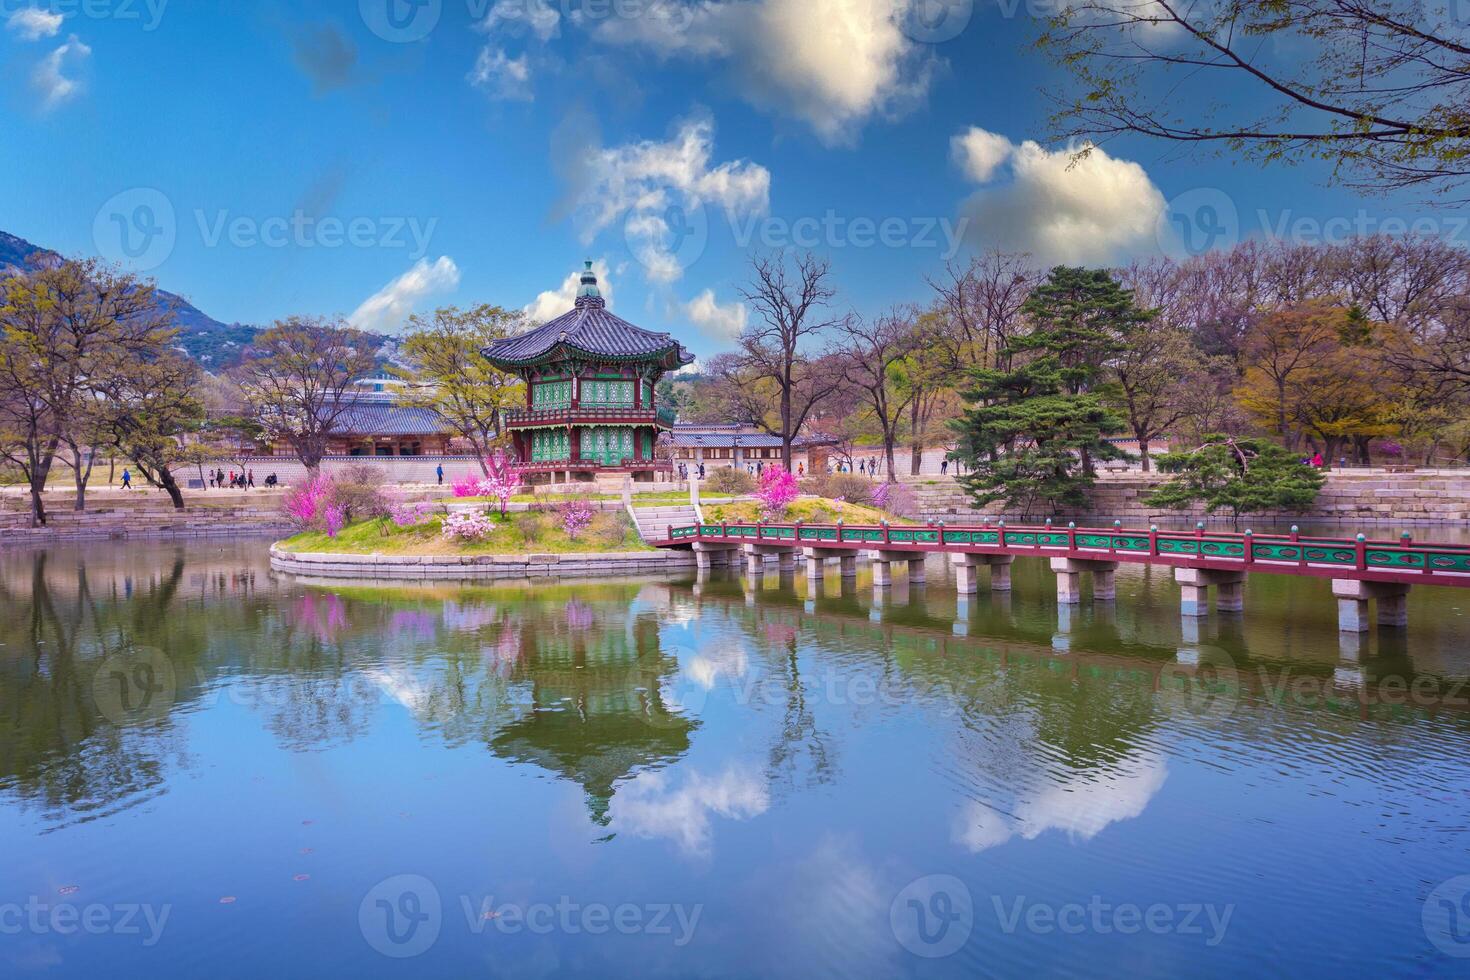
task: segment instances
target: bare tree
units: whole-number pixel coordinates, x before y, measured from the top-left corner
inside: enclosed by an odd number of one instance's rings
[[[289,444],[307,470],[315,474],[327,450],[330,433],[357,404],[360,394],[355,384],[370,372],[375,364],[373,344],[366,334],[330,320],[295,317],[277,323],[256,338],[235,373],[254,417],[267,437]]]
[[[6,431],[10,432],[13,458],[19,457],[31,485],[33,522],[46,523],[41,493],[59,447],[65,444],[75,476],[75,510],[83,510],[101,423],[99,394],[113,377],[129,372],[140,360],[159,355],[176,336],[172,311],[159,298],[153,285],[90,260],[58,262],[5,280],[0,305],[0,386],[5,392]]]
[[[937,310],[944,316],[948,329],[936,335],[935,354],[943,356],[957,375],[973,367],[992,367],[1008,370],[1003,352],[1011,339],[1023,326],[1022,306],[1043,277],[1027,254],[992,251],[973,258],[965,267],[949,263],[942,277],[927,279],[938,296]]]
[[[901,363],[914,353],[918,337],[915,324],[917,316],[913,309],[897,308],[871,322],[853,315],[839,326],[842,338],[836,349],[843,381],[855,386],[864,393],[866,404],[881,432],[889,482],[896,482],[895,445],[904,414],[916,394],[915,387],[901,384]]]
[[[833,376],[804,350],[810,341],[845,318],[825,314],[835,293],[830,284],[830,263],[808,252],[789,258],[785,252],[752,258],[752,280],[740,293],[756,314],[756,321],[747,326],[739,341],[740,357],[736,365],[744,382],[770,382],[778,402],[778,423],[773,427],[762,421],[765,412],[753,419],[782,440],[782,463],[789,470],[792,464],[792,442],[815,407],[833,392]]]
[[[1470,74],[1465,68],[1470,48],[1449,4],[1421,4],[1411,0],[1228,0],[1205,4],[1175,0],[1083,0],[1062,6],[1039,43],[1077,77],[1076,99],[1064,99],[1055,123],[1060,137],[1100,138],[1129,132],[1181,143],[1243,152],[1259,160],[1329,158],[1349,184],[1375,190],[1420,186],[1436,192],[1459,186],[1470,171]]]

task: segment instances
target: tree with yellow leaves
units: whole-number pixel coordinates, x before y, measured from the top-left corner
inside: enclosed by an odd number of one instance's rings
[[[1376,353],[1389,343],[1394,326],[1369,320],[1359,308],[1315,302],[1264,315],[1249,328],[1241,348],[1245,371],[1235,394],[1242,407],[1259,426],[1277,432],[1289,449],[1296,449],[1304,437],[1321,446],[1330,461],[1344,445],[1352,445],[1359,461],[1366,462],[1369,439],[1396,434],[1396,389]]]

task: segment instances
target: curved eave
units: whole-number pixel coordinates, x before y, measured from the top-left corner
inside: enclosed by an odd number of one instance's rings
[[[677,342],[672,342],[669,346],[643,354],[614,354],[584,349],[570,343],[560,342],[541,354],[525,359],[511,359],[496,357],[488,347],[480,352],[494,366],[503,370],[512,370],[534,367],[542,364],[569,359],[573,357],[615,363],[634,363],[650,361],[660,362],[666,370],[673,370],[693,362],[694,358]]]

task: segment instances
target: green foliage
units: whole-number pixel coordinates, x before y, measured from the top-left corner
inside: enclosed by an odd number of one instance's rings
[[[971,374],[972,386],[963,393],[969,406],[963,417],[951,424],[958,436],[957,456],[967,465],[960,482],[980,506],[1000,500],[1029,514],[1035,506],[1082,505],[1093,479],[1093,461],[1122,455],[1105,437],[1123,431],[1123,421],[1104,404],[1110,390],[1101,380],[1104,363],[1119,350],[1118,337],[1149,316],[1135,306],[1132,295],[1102,270],[1056,267],[1022,307],[1034,326],[1030,332],[1014,339],[1001,352],[1002,363],[1015,365],[1010,371],[979,367]]]
[[[1321,470],[1301,463],[1299,455],[1267,441],[1210,436],[1202,447],[1191,451],[1166,454],[1158,458],[1161,471],[1177,474],[1146,499],[1152,504],[1172,509],[1186,509],[1201,502],[1209,514],[1228,509],[1237,525],[1242,514],[1281,510],[1303,512],[1312,506],[1326,478]]]

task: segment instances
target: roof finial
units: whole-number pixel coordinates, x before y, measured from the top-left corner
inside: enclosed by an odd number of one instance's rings
[[[585,260],[585,268],[580,277],[580,286],[578,290],[575,304],[578,308],[589,305],[603,306],[604,302],[599,289],[597,277],[593,269],[593,260]]]

